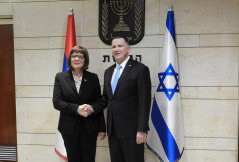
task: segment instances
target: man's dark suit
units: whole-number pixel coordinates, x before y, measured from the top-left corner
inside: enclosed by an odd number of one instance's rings
[[[136,61],[129,59],[118,81],[114,94],[112,94],[111,83],[112,76],[116,65],[115,64],[107,69],[106,70],[104,76],[104,85],[103,96],[101,100],[96,104],[92,106],[94,113],[100,112],[103,108],[107,107],[107,131],[109,138],[111,135],[112,128],[114,128],[115,132],[120,139],[135,138],[137,133],[137,131],[146,132],[148,131],[148,125],[149,115],[151,103],[151,84],[150,75],[148,67]]]
[[[76,132],[84,132],[88,134],[96,133],[96,137],[98,132],[106,132],[104,117],[102,110],[99,114],[93,114],[85,118],[76,113],[79,105],[86,104],[94,104],[101,95],[99,80],[96,74],[85,71],[84,70],[80,88],[78,95],[73,76],[72,71],[68,70],[69,71],[59,73],[56,75],[55,80],[53,96],[53,104],[55,108],[60,111],[60,117],[58,127],[58,129],[63,136],[64,142],[66,142],[64,137],[69,136],[69,137]],[[97,139],[91,139],[94,141]],[[95,148],[89,148],[91,150]],[[76,148],[71,148],[74,149]]]

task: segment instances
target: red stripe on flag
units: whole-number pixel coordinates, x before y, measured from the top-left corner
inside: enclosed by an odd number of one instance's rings
[[[76,46],[76,37],[75,28],[74,15],[68,15],[67,30],[66,35],[65,50],[65,54],[67,59],[68,57],[68,56],[70,52],[71,49],[75,46]]]
[[[67,157],[66,157],[59,152],[58,151],[55,147],[55,151],[56,153],[59,157],[67,162],[68,162],[68,161]]]

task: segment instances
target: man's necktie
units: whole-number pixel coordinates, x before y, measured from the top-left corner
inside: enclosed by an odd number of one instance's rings
[[[115,89],[118,81],[121,67],[121,65],[118,65],[114,78],[112,85],[112,93],[114,94]]]

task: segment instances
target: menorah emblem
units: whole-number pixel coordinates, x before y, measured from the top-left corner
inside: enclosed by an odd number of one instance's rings
[[[117,0],[115,1],[110,1],[110,5],[112,10],[115,14],[119,16],[119,20],[118,24],[116,24],[113,30],[114,32],[121,31],[130,31],[130,27],[128,27],[128,25],[124,23],[123,18],[123,16],[128,14],[131,11],[133,4],[132,0]]]
[[[121,36],[128,40],[128,41],[130,45],[134,45],[138,43],[142,40],[144,36],[145,26],[145,0],[99,0],[99,36],[102,41],[107,45],[111,45],[111,43],[112,39],[118,36]]]

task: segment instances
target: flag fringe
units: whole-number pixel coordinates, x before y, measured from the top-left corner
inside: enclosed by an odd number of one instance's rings
[[[146,143],[146,145],[151,152],[156,156],[157,156],[157,158],[161,161],[159,162],[164,162],[160,156]],[[180,158],[179,156],[175,161],[172,162],[179,162],[179,161],[181,158],[184,151],[184,149],[183,147],[182,153],[180,154]]]
[[[62,155],[55,147],[55,153],[63,160],[67,162],[68,162],[67,156],[66,158],[64,155]]]
[[[156,156],[157,156],[157,158],[161,161],[159,162],[164,162],[160,156],[146,143],[146,145],[151,152]]]

